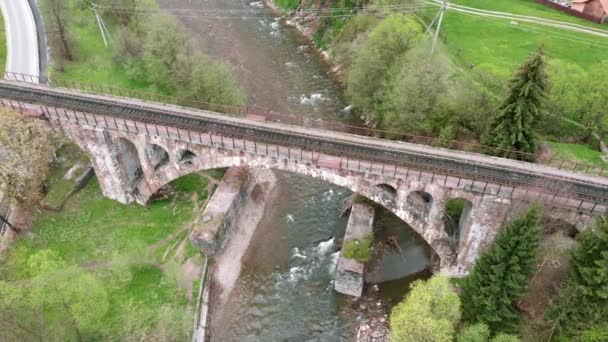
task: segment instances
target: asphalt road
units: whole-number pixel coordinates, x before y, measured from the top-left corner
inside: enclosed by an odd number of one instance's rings
[[[0,0],[0,6],[4,19],[7,36],[7,60],[6,71],[11,72],[39,76],[39,59],[36,27],[33,14],[27,0]]]

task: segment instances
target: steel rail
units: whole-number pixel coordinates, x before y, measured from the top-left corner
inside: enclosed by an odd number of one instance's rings
[[[200,116],[181,113],[167,108],[161,111],[142,105],[127,105],[107,98],[101,99],[94,97],[62,92],[60,98],[46,91],[35,92],[30,86],[26,92],[22,86],[12,86],[14,93],[8,94],[8,98],[15,98],[32,103],[42,103],[58,108],[62,108],[117,117],[134,121],[144,122],[202,132],[220,132],[227,137],[236,136],[264,142],[298,147],[307,150],[327,152],[331,155],[348,155],[363,159],[365,161],[389,165],[406,165],[411,168],[435,173],[439,170],[446,173],[446,180],[449,175],[460,175],[476,180],[499,184],[503,183],[529,187],[531,191],[540,190],[553,194],[561,194],[568,193],[580,199],[603,203],[607,203],[606,188],[601,194],[569,190],[564,178],[547,179],[538,184],[539,176],[532,173],[527,174],[537,181],[527,181],[518,177],[502,177],[488,173],[480,173],[480,166],[491,171],[505,171],[510,175],[513,170],[480,165],[461,160],[451,160],[425,155],[416,155],[422,158],[417,160],[411,158],[415,153],[375,147],[363,144],[338,144],[331,140],[322,141],[317,137],[308,136],[292,133],[287,135],[265,129],[260,130],[260,126],[239,124],[216,117],[212,120]],[[453,163],[466,164],[476,172],[437,165],[437,161],[448,161]],[[8,88],[4,85],[0,85],[0,94],[7,96]],[[582,185],[589,188],[590,184],[578,182]],[[595,184],[591,189],[598,188]]]
[[[608,171],[606,167],[589,164],[581,162],[552,157],[547,160],[537,160],[536,155],[525,152],[494,147],[473,143],[454,140],[449,140],[397,131],[383,130],[359,126],[333,120],[319,119],[311,119],[301,116],[274,112],[257,106],[243,106],[239,107],[210,103],[202,101],[158,94],[136,90],[116,87],[103,84],[98,84],[54,78],[50,86],[61,88],[75,89],[96,95],[107,94],[122,97],[136,98],[141,100],[169,104],[218,112],[229,116],[242,117],[246,114],[263,117],[267,121],[283,123],[301,127],[327,129],[339,132],[352,133],[367,136],[390,136],[429,146],[438,146],[457,151],[470,151],[487,155],[492,153],[505,155],[511,158],[528,161],[536,159],[536,163],[561,169],[594,175],[605,176]],[[37,76],[6,72],[8,79],[32,83],[36,83]]]

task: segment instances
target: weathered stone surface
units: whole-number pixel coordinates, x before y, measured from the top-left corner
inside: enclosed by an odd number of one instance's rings
[[[231,211],[235,210],[237,203],[240,199],[239,195],[241,192],[247,176],[245,170],[241,168],[230,168],[227,172],[210,199],[201,216],[201,222],[198,223],[193,230],[190,237],[192,243],[200,248],[202,252],[208,256],[214,255],[221,244],[222,231],[225,226],[231,223],[226,218],[230,216]]]
[[[360,297],[363,291],[365,272],[365,264],[356,260],[346,258],[341,251],[338,261],[335,280],[335,290],[340,293],[356,297]],[[350,241],[363,238],[369,234],[372,234],[374,218],[374,208],[367,204],[361,203],[356,203],[352,206],[344,238],[343,247]]]
[[[439,259],[439,268],[455,276],[466,274],[482,250],[491,244],[503,222],[517,212],[523,199],[554,200],[549,197],[532,191],[502,187],[496,184],[480,185],[471,180],[448,177],[437,177],[430,173],[399,169],[399,176],[389,176],[382,172],[381,165],[364,167],[355,163],[347,164],[339,158],[313,152],[299,153],[290,153],[286,148],[236,139],[229,143],[211,134],[199,134],[196,142],[186,141],[187,133],[173,128],[147,134],[135,134],[135,122],[126,122],[124,127],[112,130],[66,121],[53,121],[53,124],[88,153],[105,196],[124,203],[138,202],[144,204],[162,187],[173,180],[196,171],[237,166],[282,170],[320,179],[356,192],[383,206],[409,224],[431,247]],[[470,204],[466,211],[466,217],[460,223],[460,244],[455,248],[450,246],[443,219],[446,201],[457,198],[466,199]],[[591,216],[562,208],[548,208],[548,213],[582,228],[590,221]],[[134,153],[125,153],[120,144],[121,139],[129,141],[135,148],[138,161],[126,161],[127,155],[134,159]],[[167,152],[168,160],[158,168],[161,159],[158,155],[159,148]],[[557,197],[554,202],[565,201],[572,207],[578,205],[570,199]],[[141,177],[135,178],[136,172],[138,163],[141,167]],[[151,145],[156,145],[155,152],[150,154]],[[247,146],[248,153],[242,151],[242,146]]]

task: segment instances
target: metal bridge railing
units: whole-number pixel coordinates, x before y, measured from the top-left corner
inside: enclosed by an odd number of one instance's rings
[[[429,165],[377,155],[360,154],[356,152],[340,150],[325,146],[313,146],[249,134],[236,133],[232,130],[216,127],[211,131],[201,131],[201,127],[192,126],[185,124],[172,124],[168,126],[156,119],[136,117],[130,118],[117,118],[110,113],[88,113],[87,108],[67,110],[52,106],[26,106],[22,104],[12,106],[28,111],[33,107],[43,112],[49,119],[72,122],[76,124],[103,127],[108,129],[141,134],[154,135],[245,153],[264,156],[280,160],[287,159],[326,168],[348,171],[362,172],[400,179],[424,181],[441,184],[476,192],[527,201],[541,200],[550,206],[565,207],[586,213],[594,214],[606,212],[608,198],[575,191],[571,189],[554,186],[559,180],[546,179],[541,182],[528,182],[517,179],[510,179],[450,168],[446,166]],[[0,99],[0,105],[10,105]]]
[[[392,139],[455,150],[490,155],[501,155],[511,159],[529,161],[563,170],[583,173],[591,175],[608,176],[608,163],[604,166],[589,164],[577,161],[551,157],[538,159],[536,155],[530,153],[487,146],[473,143],[454,140],[446,140],[398,131],[373,129],[332,120],[316,119],[303,115],[298,115],[277,113],[257,106],[244,106],[240,107],[217,104],[142,91],[116,87],[107,85],[53,78],[49,82],[49,86],[77,90],[93,94],[100,94],[137,99],[147,101],[217,112],[227,115],[280,123],[302,127],[322,129],[359,135]],[[9,72],[5,72],[5,79],[30,83],[38,83],[40,77],[31,75]]]

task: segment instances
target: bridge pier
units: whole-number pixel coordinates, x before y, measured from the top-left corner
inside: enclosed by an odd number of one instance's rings
[[[320,179],[348,189],[364,196],[392,212],[413,228],[428,244],[439,258],[439,268],[455,276],[464,275],[470,270],[479,254],[492,243],[501,226],[519,204],[527,205],[532,201],[538,199],[548,204],[547,211],[563,220],[577,225],[580,230],[590,221],[592,214],[578,209],[587,204],[566,197],[548,196],[527,189],[475,180],[407,167],[385,168],[386,164],[346,160],[338,154],[334,156],[299,147],[282,146],[277,143],[259,142],[254,139],[225,137],[212,132],[195,132],[154,125],[144,125],[136,121],[116,120],[109,125],[103,116],[86,116],[82,113],[73,112],[65,116],[46,109],[51,124],[59,128],[89,155],[104,195],[122,203],[137,202],[144,205],[160,188],[173,180],[190,173],[209,169],[242,166],[282,170]],[[445,228],[446,203],[453,199],[462,199],[468,202],[464,220],[459,221],[458,245],[454,245]],[[599,212],[600,205],[592,206]]]
[[[127,183],[127,178],[121,165],[123,156],[119,150],[115,140],[107,129],[98,128],[85,130],[81,129],[69,129],[69,127],[63,127],[64,133],[84,151],[88,154],[91,163],[94,169],[102,192],[104,196],[124,204],[132,202],[136,200],[135,189]]]
[[[362,239],[371,234],[373,237],[374,209],[371,205],[364,203],[354,203],[352,206],[342,246],[337,265],[334,288],[337,292],[356,297],[360,297],[363,291],[365,275],[365,263],[344,256],[344,252],[345,248],[349,242]]]

